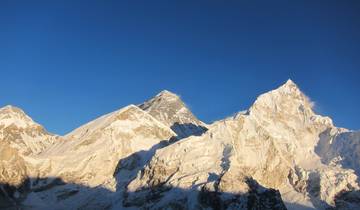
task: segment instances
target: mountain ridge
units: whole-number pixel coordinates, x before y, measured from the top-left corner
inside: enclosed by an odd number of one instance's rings
[[[137,106],[146,111],[151,108],[150,106],[145,103],[149,102],[148,103],[152,101],[159,100],[159,98],[163,99],[166,98],[172,100],[177,100],[181,101],[187,110],[188,108],[181,100],[180,96],[168,90],[164,89],[157,94],[152,98],[148,100],[143,103],[137,105],[133,104],[127,105],[130,106]],[[286,82],[279,87],[271,91],[273,91],[280,90],[284,92],[293,93],[297,93],[298,95],[302,95],[305,99],[309,101],[308,103],[309,103],[312,109],[313,105],[313,104],[307,96],[301,92],[301,91],[297,84],[290,79],[289,78]],[[5,105],[4,107],[0,108],[0,111],[4,109],[9,109],[16,110],[20,113],[24,115],[29,119],[34,122],[31,117],[26,114],[22,109],[16,106],[10,105]],[[270,91],[262,94],[255,100],[249,108],[248,110],[243,111],[239,111],[239,113],[247,112],[251,110],[251,109],[256,103],[260,96],[264,95],[266,93],[272,92]],[[72,130],[67,133],[62,135],[58,134],[54,135],[61,136],[66,136],[68,135],[75,130],[79,128],[79,127]],[[193,115],[193,116],[197,122],[198,122],[206,127],[207,125],[206,123],[202,122],[199,120]],[[126,107],[128,106],[124,107],[119,109],[119,110],[113,111],[114,112],[118,111]],[[233,114],[235,115],[228,116],[230,117],[234,117],[238,114]],[[111,112],[107,114],[111,114],[113,112]],[[100,116],[103,117],[104,115]]]
[[[9,116],[28,122],[34,122],[21,109],[10,106],[0,109],[0,121],[5,118],[6,126],[0,126],[0,182],[14,186],[10,188],[0,184],[0,198],[9,202],[11,207],[22,206],[29,208],[46,209],[48,204],[61,209],[94,209],[98,208],[123,209],[139,208],[148,209],[178,208],[183,209],[247,209],[256,206],[262,209],[321,209],[354,206],[359,205],[348,198],[358,196],[360,165],[356,157],[360,157],[360,139],[358,133],[335,127],[331,119],[315,113],[311,101],[290,78],[286,83],[271,91],[261,94],[246,111],[208,125],[199,120],[188,108],[178,95],[165,90],[140,105],[130,105],[97,118],[63,136],[48,134],[43,127],[31,126],[27,128],[22,122],[10,123]]]

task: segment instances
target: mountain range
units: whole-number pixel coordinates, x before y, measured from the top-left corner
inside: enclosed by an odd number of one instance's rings
[[[198,119],[177,95],[165,90],[149,100],[139,105],[130,105],[100,117],[62,136],[49,133],[44,127],[35,122],[20,109],[13,106],[6,106],[0,109],[0,209],[180,209],[289,209],[294,210],[317,209],[360,209],[360,132],[336,127],[330,118],[316,114],[311,101],[293,81],[289,80],[278,88],[260,95],[249,109],[222,120],[207,124]]]

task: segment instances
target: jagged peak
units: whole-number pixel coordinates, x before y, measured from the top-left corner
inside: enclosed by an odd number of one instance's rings
[[[289,78],[286,82],[277,88],[271,91],[265,93],[261,95],[260,96],[259,98],[263,96],[270,95],[275,95],[278,97],[272,97],[275,101],[275,99],[279,99],[282,97],[287,97],[290,99],[298,99],[302,100],[307,101],[309,100],[307,96],[301,91],[297,84],[290,79]]]
[[[170,104],[174,104],[174,103],[178,104],[182,104],[182,106],[186,106],[185,105],[182,101],[178,95],[167,90],[164,90],[160,92],[152,98],[138,105],[141,109],[145,111],[150,109],[151,110],[152,108],[166,105],[167,106]]]
[[[249,110],[250,115],[259,115],[260,118],[263,118],[270,113],[278,113],[283,115],[287,117],[292,116],[296,116],[302,119],[307,119],[313,122],[330,126],[334,125],[333,124],[330,118],[315,114],[313,108],[314,104],[300,89],[290,78],[282,85],[276,89],[265,93],[259,96]]]
[[[297,85],[293,82],[294,81],[289,78],[284,85],[292,86],[296,86]]]
[[[279,112],[288,112],[288,113],[292,110],[291,112],[295,112],[294,110],[300,109],[308,112],[312,114],[313,112],[312,110],[313,104],[310,100],[299,88],[290,78],[286,82],[276,89],[265,93],[259,96],[254,103],[250,109],[250,111],[254,111],[255,108],[258,111],[262,110],[265,111],[271,111],[271,110]]]
[[[175,127],[179,125],[185,127],[187,124],[189,128],[195,126],[206,127],[206,124],[202,122],[194,116],[190,110],[182,100],[179,96],[167,90],[163,90],[158,94],[154,97],[150,99],[139,105],[140,108],[145,111],[164,124],[171,127],[175,131]]]
[[[163,90],[154,97],[148,100],[143,103],[138,105],[141,109],[145,110],[145,111],[150,109],[150,110],[157,107],[173,107],[173,106],[169,104],[177,104],[181,106],[175,106],[179,108],[182,107],[186,107],[185,103],[181,100],[179,96],[174,93],[167,90]]]
[[[300,89],[296,83],[295,83],[290,79],[288,79],[284,84],[279,87],[280,88],[274,89],[276,90],[284,92],[288,94],[292,93],[296,93],[297,94],[302,93]]]
[[[176,94],[168,90],[165,89],[163,90],[158,94],[163,94],[176,95]]]
[[[155,98],[170,99],[179,99],[180,97],[176,94],[172,92],[167,90],[164,90],[162,91],[155,96]]]

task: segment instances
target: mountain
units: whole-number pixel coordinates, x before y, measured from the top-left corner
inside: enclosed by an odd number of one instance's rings
[[[19,108],[11,106],[6,106],[0,109],[0,183],[8,183],[17,186],[30,175],[29,169],[24,158],[28,156],[33,156],[42,152],[53,144],[59,137],[55,135],[48,133],[43,127],[36,123]]]
[[[105,185],[109,178],[111,178],[115,171],[119,160],[137,152],[149,150],[156,145],[165,144],[176,134],[170,129],[136,106],[131,105],[114,112],[113,112],[94,120],[83,126],[73,131],[64,137],[66,140],[49,148],[45,153],[38,156],[48,160],[51,171],[45,176],[57,176],[68,182],[73,182],[87,184],[91,186]]]
[[[205,134],[199,137],[190,137],[157,151],[151,161],[137,177],[128,186],[126,205],[133,206],[141,206],[145,205],[151,208],[164,208],[175,203],[185,209],[206,208],[208,203],[200,201],[201,192],[208,191],[215,192],[215,197],[218,202],[213,207],[220,206],[220,209],[236,209],[240,207],[233,207],[238,199],[249,200],[252,188],[246,180],[251,179],[256,180],[262,187],[278,189],[287,207],[295,210],[294,204],[302,206],[306,209],[323,209],[334,205],[336,195],[341,192],[359,189],[357,178],[353,171],[344,168],[327,165],[321,162],[321,158],[316,154],[315,149],[321,134],[329,129],[336,129],[329,118],[316,115],[313,111],[311,102],[290,79],[283,85],[277,89],[261,95],[257,99],[248,111],[233,118],[215,122]],[[178,189],[189,189],[189,193],[179,195]],[[156,197],[156,202],[148,203],[151,197]],[[268,206],[261,209],[273,209],[275,206]],[[243,209],[249,208],[247,204]]]
[[[195,117],[180,98],[179,96],[166,90],[164,90],[157,95],[153,98],[139,105],[139,107],[157,119],[161,122],[168,126],[177,134],[178,138],[185,138],[192,135],[200,135],[207,130],[207,125]]]
[[[52,186],[51,192],[41,190],[35,193],[31,193],[29,196],[41,201],[40,203],[50,203],[55,206],[61,205],[61,208],[71,209],[72,207],[102,209],[107,204],[103,204],[104,198],[99,199],[99,203],[94,203],[89,197],[98,197],[96,193],[85,190],[78,189],[78,187],[69,185],[63,183],[74,183],[93,188],[100,186],[109,194],[110,191],[114,192],[121,188],[122,182],[128,182],[132,175],[128,173],[117,178],[117,171],[126,168],[135,170],[137,168],[142,166],[150,157],[149,157],[156,149],[167,145],[176,135],[172,130],[141,109],[134,105],[130,105],[117,111],[110,113],[92,121],[64,136],[65,141],[55,144],[46,151],[38,156],[36,161],[39,172],[34,181],[41,180],[41,184],[37,184],[33,189],[40,189],[48,185]],[[58,199],[73,192],[77,192],[75,199]],[[77,199],[86,199],[81,203],[77,202]],[[28,203],[34,203],[29,200]],[[54,184],[54,181],[59,182]]]
[[[22,154],[26,155],[33,154],[37,154],[41,152],[54,142],[56,141],[57,136],[49,133],[40,125],[36,123],[20,109],[16,107],[10,106],[6,106],[0,109],[0,138],[4,141],[9,143],[13,147],[19,150]]]
[[[358,132],[336,127],[330,118],[318,115],[313,110],[313,103],[299,88],[293,81],[289,80],[276,89],[260,95],[248,110],[208,125],[196,118],[178,95],[167,91],[163,91],[151,99],[137,106],[131,105],[100,117],[78,128],[64,136],[50,134],[18,108],[8,106],[0,109],[0,209],[56,209],[295,209],[357,209],[360,204],[359,174],[360,170],[360,136]]]

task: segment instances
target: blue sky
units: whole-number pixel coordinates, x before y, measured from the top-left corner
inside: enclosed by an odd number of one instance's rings
[[[139,103],[151,97],[163,89],[167,89],[180,95],[198,117],[208,123],[249,107],[259,94],[277,87],[290,78],[315,102],[317,113],[331,116],[336,125],[353,129],[360,129],[360,1],[307,0],[303,1],[112,1],[16,1],[2,0],[0,4],[0,106],[11,104],[22,108],[35,120],[52,132],[63,134],[94,118],[132,103]]]

